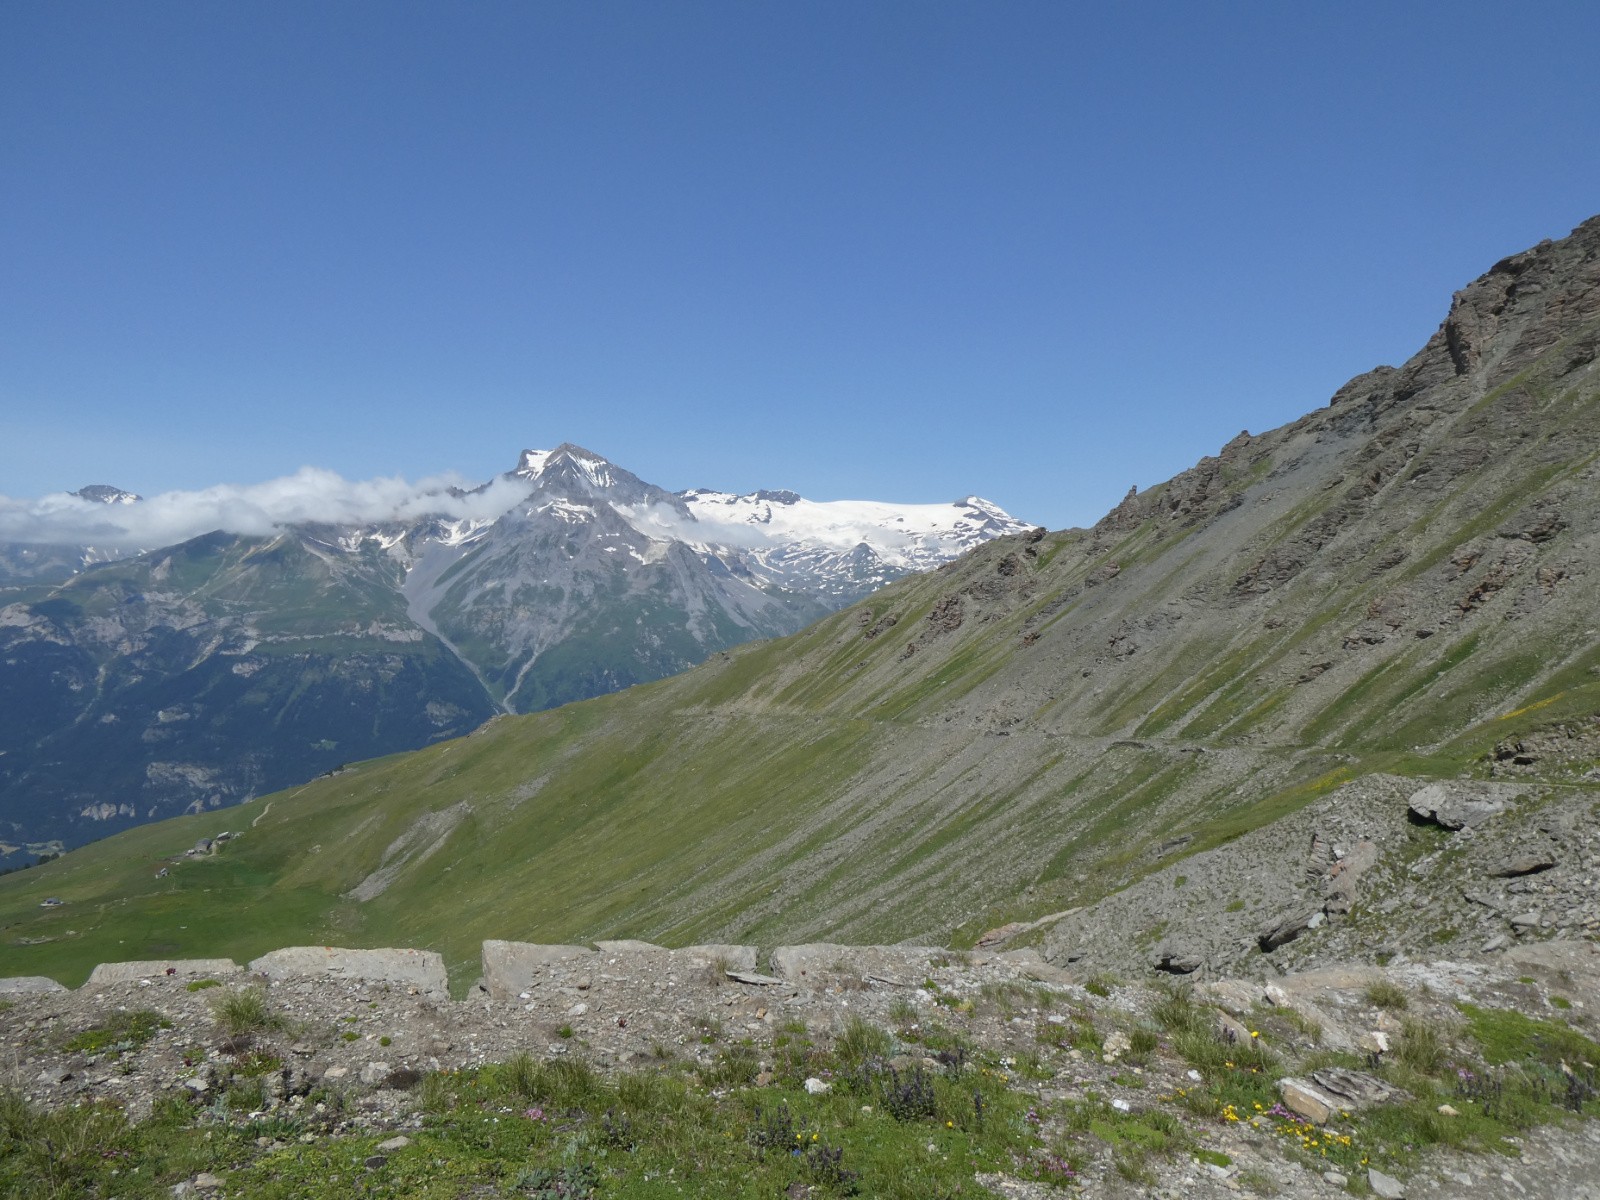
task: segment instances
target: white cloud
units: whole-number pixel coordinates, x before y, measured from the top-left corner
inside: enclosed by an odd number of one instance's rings
[[[285,525],[308,523],[364,525],[436,515],[454,518],[494,518],[528,495],[527,482],[498,477],[483,491],[455,497],[447,489],[466,486],[455,476],[441,476],[414,482],[397,477],[352,482],[328,470],[306,467],[291,475],[251,485],[218,485],[201,490],[167,492],[130,504],[104,504],[61,492],[30,501],[0,496],[0,542],[72,544],[129,551],[170,545],[212,531],[264,536]]]

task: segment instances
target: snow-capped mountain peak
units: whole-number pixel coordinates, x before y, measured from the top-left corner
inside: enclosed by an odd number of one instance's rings
[[[91,484],[81,488],[70,494],[82,499],[107,504],[129,505],[139,501],[143,498],[136,494],[111,485]]]

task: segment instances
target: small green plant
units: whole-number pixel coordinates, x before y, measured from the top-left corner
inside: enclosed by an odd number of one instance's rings
[[[220,981],[207,978],[190,981],[186,986],[187,991],[193,993],[221,986]]]
[[[553,1167],[536,1167],[523,1169],[512,1180],[513,1189],[536,1200],[567,1200],[571,1198],[592,1196],[600,1181],[599,1173],[592,1165],[582,1163]]]
[[[1160,1039],[1156,1031],[1142,1025],[1133,1029],[1129,1035],[1131,1049],[1130,1057],[1136,1061],[1143,1062],[1159,1047]]]
[[[69,1051],[79,1051],[92,1054],[113,1053],[119,1056],[142,1046],[154,1037],[157,1031],[171,1028],[171,1022],[160,1014],[150,1010],[116,1013],[103,1025],[84,1030],[67,1041],[63,1048]]]
[[[1228,904],[1224,910],[1228,913],[1235,913],[1243,911],[1246,906],[1244,899],[1235,899]]]
[[[848,1068],[855,1067],[872,1058],[886,1058],[892,1053],[893,1041],[889,1033],[853,1016],[835,1043],[834,1052],[841,1065]]]
[[[1174,878],[1173,886],[1175,890],[1183,887],[1187,884],[1188,880],[1186,875],[1179,875]]]
[[[1571,1001],[1563,996],[1553,994],[1547,998],[1550,1004],[1554,1007],[1561,1010],[1570,1010],[1572,1006]]]
[[[225,991],[211,1002],[211,1008],[214,1018],[224,1031],[232,1035],[282,1028],[283,1020],[269,1008],[264,990],[259,987]]]
[[[1396,1058],[1410,1069],[1426,1075],[1436,1074],[1443,1064],[1445,1049],[1436,1024],[1423,1021],[1407,1016],[1403,1021],[1400,1042],[1396,1052]]]
[[[714,1064],[701,1070],[699,1074],[702,1085],[709,1088],[749,1085],[754,1082],[760,1070],[759,1060],[754,1048],[734,1044],[719,1054]]]
[[[347,1030],[340,1035],[342,1040],[346,1042],[354,1042],[359,1040],[360,1036],[356,1031]]]
[[[1083,986],[1090,994],[1103,998],[1110,997],[1113,988],[1119,983],[1115,976],[1105,972],[1099,972],[1086,981]]]
[[[1404,1011],[1408,1006],[1409,1000],[1405,991],[1390,980],[1380,980],[1369,985],[1364,994],[1367,1002],[1377,1008],[1394,1011]]]
[[[570,1039],[574,1037],[574,1028],[569,1024],[564,1024],[557,1029],[557,1036],[564,1040]]]
[[[384,1035],[379,1037],[378,1041],[380,1046],[387,1047],[392,1044],[392,1039],[389,1035]]]

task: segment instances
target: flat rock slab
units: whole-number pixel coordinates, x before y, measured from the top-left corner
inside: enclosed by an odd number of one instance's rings
[[[231,958],[210,959],[126,961],[100,964],[94,968],[85,986],[92,986],[133,981],[154,976],[176,975],[182,977],[206,977],[239,973],[241,969]]]
[[[774,948],[770,956],[774,973],[791,982],[808,982],[815,978],[843,975],[889,983],[913,984],[925,977],[935,959],[958,957],[945,949],[911,946],[847,946],[825,943],[814,943]]]
[[[69,989],[52,978],[41,976],[16,976],[14,977],[0,977],[0,996],[8,995],[65,992]]]
[[[541,968],[556,963],[584,959],[596,960],[599,954],[586,946],[530,943],[500,940],[484,940],[481,951],[483,975],[481,985],[495,1001],[506,1001],[514,999],[528,988]]]
[[[375,983],[415,989],[420,993],[439,998],[448,998],[448,979],[442,957],[435,952],[412,949],[353,949],[333,947],[291,947],[271,952],[251,962],[250,970],[273,979],[317,977]]]
[[[785,980],[775,977],[747,971],[728,970],[725,975],[736,982],[758,986],[784,985]]]

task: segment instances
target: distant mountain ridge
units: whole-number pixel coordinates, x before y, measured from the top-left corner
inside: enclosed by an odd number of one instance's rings
[[[808,501],[790,493],[668,492],[581,446],[524,451],[513,469],[471,491],[442,492],[437,514],[366,524],[291,524],[266,537],[220,532],[127,557],[89,547],[3,545],[0,632],[0,847],[42,847],[179,812],[205,810],[305,780],[343,764],[464,734],[497,712],[531,711],[661,678],[747,640],[791,633],[896,577],[950,560],[986,539],[1028,528],[992,504],[972,497],[947,506]],[[452,517],[450,502],[499,487],[509,502],[498,514]],[[110,508],[146,503],[120,488],[93,484],[72,495]]]

